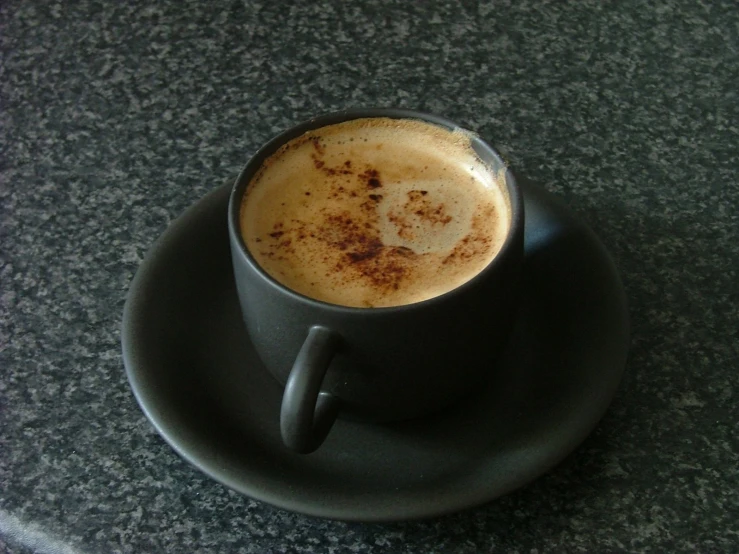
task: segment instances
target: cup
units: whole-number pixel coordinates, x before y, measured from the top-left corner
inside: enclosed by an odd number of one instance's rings
[[[299,124],[273,138],[250,159],[234,183],[229,202],[228,223],[234,273],[243,316],[250,339],[269,372],[285,386],[280,415],[281,434],[285,445],[297,453],[311,453],[323,443],[337,417],[370,422],[385,422],[426,416],[458,401],[495,372],[496,358],[509,338],[517,305],[523,253],[524,212],[521,193],[514,177],[498,153],[477,135],[464,133],[476,157],[501,180],[501,187],[508,204],[509,224],[500,248],[491,261],[472,278],[447,292],[422,301],[390,307],[352,307],[319,300],[293,290],[269,274],[250,251],[241,231],[242,204],[250,182],[273,154],[294,139],[332,125],[362,119],[384,118],[394,120],[423,122],[449,131],[460,130],[457,124],[441,117],[403,109],[356,109],[327,114]]]

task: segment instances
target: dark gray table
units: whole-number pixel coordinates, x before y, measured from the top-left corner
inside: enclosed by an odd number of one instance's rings
[[[590,2],[326,2],[308,5],[284,2],[51,2],[7,0],[0,7],[0,295],[0,545],[6,552],[539,552],[739,552],[739,316],[739,208],[737,4],[732,1]],[[350,106],[405,106],[442,114],[476,130],[498,146],[515,168],[559,195],[595,229],[618,262],[628,292],[634,341],[622,388],[596,432],[561,465],[529,486],[480,508],[429,521],[387,525],[340,524],[285,512],[230,492],[186,463],[155,433],[133,399],[122,367],[119,330],[127,286],[148,248],[182,210],[234,175],[260,144],[280,130],[314,114]]]

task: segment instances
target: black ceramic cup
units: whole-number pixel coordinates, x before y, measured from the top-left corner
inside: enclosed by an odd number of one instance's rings
[[[377,422],[407,419],[427,415],[460,400],[484,379],[495,375],[496,358],[507,340],[515,315],[523,254],[524,213],[521,193],[514,177],[497,152],[477,136],[470,143],[481,160],[497,173],[504,170],[511,212],[510,230],[500,251],[490,263],[471,280],[445,294],[420,302],[394,307],[370,308],[346,307],[322,302],[294,292],[269,276],[250,254],[240,233],[240,206],[248,184],[263,162],[283,144],[311,130],[354,119],[380,117],[419,120],[453,130],[460,126],[441,117],[400,109],[359,109],[338,112],[308,120],[278,135],[257,152],[241,172],[231,192],[228,217],[233,266],[240,303],[249,336],[266,367],[285,387],[280,416],[281,432],[285,445],[296,452],[309,453],[322,444],[337,416]]]

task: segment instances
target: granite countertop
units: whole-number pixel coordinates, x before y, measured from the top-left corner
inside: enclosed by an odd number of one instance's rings
[[[739,153],[739,63],[737,34],[739,15],[734,1],[600,2],[417,2],[389,1],[296,3],[236,0],[229,2],[52,2],[7,0],[0,7],[0,548],[9,553],[168,552],[726,552],[739,552]],[[596,431],[560,465],[531,484],[479,508],[431,520],[379,525],[328,521],[287,512],[242,496],[215,482],[181,459],[156,433],[136,403],[123,371],[120,342],[121,315],[129,283],[151,244],[185,208],[232,177],[258,147],[277,132],[312,115],[351,106],[400,106],[441,114],[479,132],[497,146],[517,170],[559,196],[595,230],[616,260],[626,286],[632,321],[632,347],[622,387]]]

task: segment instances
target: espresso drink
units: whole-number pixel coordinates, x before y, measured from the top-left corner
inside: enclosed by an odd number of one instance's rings
[[[287,143],[267,159],[249,183],[241,205],[240,222],[242,236],[250,253],[268,274],[287,287],[312,298],[339,305],[357,307],[383,307],[410,304],[441,295],[470,280],[490,263],[506,239],[510,223],[510,210],[503,174],[496,174],[479,160],[470,144],[470,135],[415,120],[373,118],[348,121],[311,131]]]

